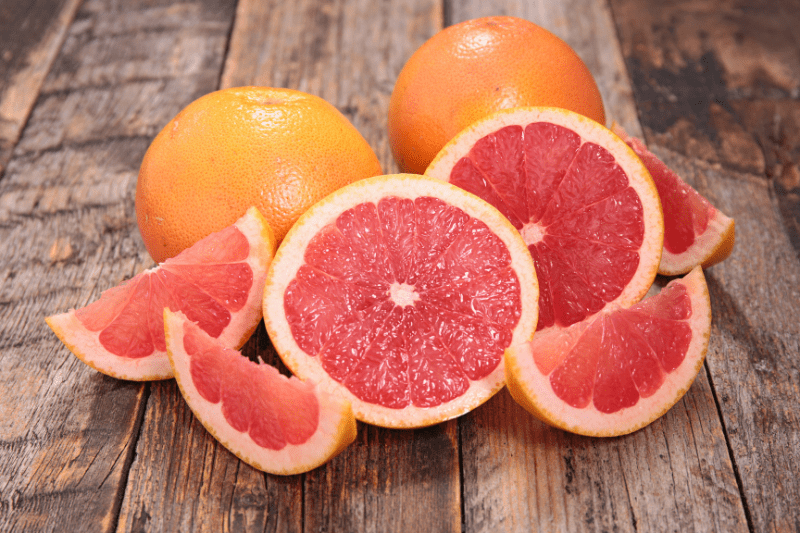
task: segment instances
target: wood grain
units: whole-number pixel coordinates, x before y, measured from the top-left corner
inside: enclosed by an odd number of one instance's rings
[[[800,48],[785,43],[798,43],[800,12],[794,2],[673,2],[656,6],[633,0],[612,0],[612,6],[647,137],[652,149],[722,210],[737,220],[737,242],[732,257],[708,271],[716,343],[712,344],[707,363],[752,527],[755,531],[794,531],[800,523],[800,513],[792,502],[800,501],[800,483],[795,472],[800,471],[800,423],[797,414],[800,403],[800,346],[796,306],[800,298],[800,265],[798,261],[800,217],[800,145],[795,134],[800,126]]]
[[[0,184],[0,239],[7,253],[0,255],[0,443],[3,459],[0,474],[0,529],[5,531],[114,530],[147,400],[147,385],[114,380],[98,374],[78,361],[47,328],[43,317],[94,301],[104,290],[152,265],[136,230],[133,201],[138,166],[151,136],[183,105],[217,83],[232,13],[199,3],[118,3],[101,1],[85,1],[67,33]],[[174,65],[174,78],[150,76],[161,69],[160,65]],[[171,63],[182,56],[174,51],[191,48],[192,61]]]
[[[378,155],[385,172],[395,172],[397,167],[391,158],[386,131],[388,103],[395,78],[411,53],[442,26],[442,16],[439,4],[425,1],[402,2],[398,1],[377,2],[361,1],[239,2],[237,22],[222,78],[222,86],[254,84],[290,87],[320,96],[335,105],[359,130]],[[305,531],[460,531],[458,450],[456,422],[451,422],[427,429],[414,431],[395,431],[360,425],[358,439],[331,463],[305,476]]]
[[[304,476],[285,478],[259,474],[233,457],[188,416],[175,417],[170,412],[184,409],[168,385],[153,385],[137,451],[144,460],[134,462],[129,479],[129,488],[120,517],[120,528],[153,531],[177,528],[239,531],[230,517],[240,512],[229,495],[233,487],[264,500],[253,499],[252,518],[246,530],[296,531],[300,526],[307,531],[404,531],[411,530],[460,531],[457,427],[455,422],[420,431],[393,431],[361,425],[358,440],[331,462]],[[386,112],[394,78],[408,55],[441,25],[440,14],[432,3],[322,2],[251,2],[239,2],[221,86],[261,85],[290,87],[315,94],[334,104],[351,120],[377,152],[385,169],[392,166],[385,132]],[[262,328],[243,350],[248,355],[276,364],[277,358]],[[408,39],[393,38],[379,47],[363,46],[367,42],[381,42],[380,35],[391,23],[397,28],[407,27]],[[175,436],[172,447],[159,446],[165,426]],[[239,473],[229,475],[226,482],[212,480],[217,468]],[[161,480],[176,479],[179,490]],[[221,466],[207,467],[211,455]],[[193,437],[177,437],[185,432]]]
[[[469,531],[797,531],[800,523],[800,420],[800,326],[796,320],[800,298],[800,16],[795,0],[678,0],[666,3],[644,0],[463,0],[295,0],[184,0],[36,0],[0,4],[0,240],[4,253],[0,255],[0,531]],[[706,271],[714,319],[706,365],[687,395],[661,419],[630,436],[594,440],[551,429],[524,413],[505,391],[460,420],[416,431],[392,431],[360,424],[357,441],[329,463],[303,476],[275,477],[251,469],[214,441],[185,406],[173,381],[139,385],[113,380],[89,369],[68,352],[44,324],[44,316],[87,304],[105,290],[152,265],[136,229],[133,202],[138,166],[152,136],[188,102],[218,87],[257,84],[297,88],[327,98],[353,122],[376,151],[386,172],[396,172],[385,131],[388,101],[397,74],[413,51],[444,25],[487,14],[514,14],[541,24],[570,43],[597,77],[608,115],[647,141],[651,149],[737,222],[737,244],[730,259]],[[242,351],[282,368],[262,325]]]
[[[80,0],[37,0],[26,2],[4,2],[0,7],[0,26],[4,31],[0,32],[0,176],[4,170],[36,99],[42,83],[61,47]]]
[[[462,423],[465,522],[469,531],[525,530],[570,531],[747,531],[747,524],[722,428],[707,380],[702,374],[685,398],[664,417],[636,434],[614,439],[591,439],[567,434],[536,422],[505,394],[466,417]],[[609,120],[616,120],[632,131],[640,131],[632,89],[628,82],[624,60],[617,42],[613,19],[605,2],[526,3],[493,1],[489,3],[469,2],[454,4],[452,11],[453,22],[498,13],[526,18],[555,33],[573,47],[591,70],[600,87]],[[702,506],[691,506],[692,501],[704,501]]]

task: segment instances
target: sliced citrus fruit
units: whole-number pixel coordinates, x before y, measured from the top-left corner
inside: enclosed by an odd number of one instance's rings
[[[530,339],[536,326],[538,289],[533,263],[521,237],[504,216],[486,202],[454,186],[416,175],[392,175],[366,179],[338,190],[305,213],[284,239],[269,270],[264,292],[264,320],[276,350],[288,368],[300,378],[312,380],[351,401],[356,418],[372,424],[389,427],[422,427],[461,415],[483,403],[504,385],[502,354],[508,345]]]
[[[642,160],[653,178],[661,200],[664,216],[664,247],[659,268],[659,274],[672,276],[686,273],[698,265],[707,268],[726,259],[732,252],[735,239],[735,221],[727,216],[715,207],[657,157],[649,151],[640,139],[628,135],[618,123],[612,123],[612,130],[630,146]]]
[[[521,233],[535,262],[540,292],[538,329],[570,326],[611,305],[625,306],[640,300],[651,286],[657,272],[663,241],[663,220],[657,191],[644,165],[626,144],[603,125],[576,113],[558,108],[527,107],[497,112],[465,129],[441,150],[426,171],[426,175],[452,183],[481,197],[499,209]]]
[[[182,314],[165,309],[163,317],[168,357],[182,395],[197,418],[218,441],[243,461],[265,472],[286,475],[306,472],[326,462],[340,452],[356,438],[356,422],[348,401],[320,391],[314,384],[281,375],[276,368],[266,364],[253,362],[210,336]]]
[[[201,240],[175,257],[141,273],[102,294],[98,300],[84,307],[46,318],[48,324],[67,347],[82,361],[93,368],[112,377],[131,380],[150,380],[171,378],[172,374],[166,352],[162,316],[164,307],[183,312],[224,345],[238,348],[249,338],[261,319],[261,302],[266,271],[275,250],[276,242],[271,229],[257,209],[252,208],[234,224]]]
[[[658,293],[626,309],[609,310],[566,328],[552,328],[537,333],[532,342],[510,347],[505,356],[508,388],[515,400],[542,421],[570,432],[593,436],[615,436],[629,433],[647,425],[662,415],[686,393],[702,366],[708,346],[711,318],[709,296],[702,270],[698,267],[683,278],[674,279]]]

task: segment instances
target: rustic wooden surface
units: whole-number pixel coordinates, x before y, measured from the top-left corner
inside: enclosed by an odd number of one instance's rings
[[[649,0],[480,1],[374,0],[186,0],[40,0],[0,3],[0,263],[0,531],[700,531],[800,531],[800,362],[800,4],[795,0],[678,0],[666,3]],[[573,45],[597,78],[609,116],[646,139],[651,148],[737,222],[737,245],[730,259],[707,270],[714,322],[706,365],[687,395],[664,418],[629,436],[611,439],[580,438],[542,425],[519,408],[505,391],[461,419],[422,430],[392,431],[359,424],[358,439],[330,463],[305,475],[282,478],[257,472],[218,445],[192,416],[172,381],[138,384],[113,380],[88,369],[67,351],[44,324],[44,316],[89,303],[106,289],[152,265],[137,232],[132,203],[138,166],[151,138],[181,108],[200,95],[221,87],[251,84],[285,86],[317,94],[333,103],[355,124],[376,151],[386,172],[395,171],[385,131],[387,102],[396,76],[409,54],[443,26],[486,14],[516,15],[543,25]],[[262,326],[246,346],[244,353],[279,364]]]

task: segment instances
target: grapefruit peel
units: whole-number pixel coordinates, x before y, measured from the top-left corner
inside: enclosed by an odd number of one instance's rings
[[[709,342],[711,318],[709,294],[702,269],[697,267],[684,277],[674,279],[662,291],[674,284],[684,284],[691,301],[691,316],[684,321],[691,329],[691,339],[682,362],[672,372],[665,372],[664,381],[652,395],[639,398],[635,405],[610,413],[599,412],[591,402],[584,408],[573,407],[557,396],[547,375],[542,372],[539,365],[552,368],[558,361],[563,360],[585,332],[596,322],[611,314],[629,312],[630,308],[610,309],[565,329],[554,328],[538,332],[532,342],[511,346],[505,353],[507,385],[512,397],[524,408],[539,420],[566,431],[587,436],[603,437],[624,435],[644,427],[663,415],[687,392],[703,365]],[[645,309],[656,304],[658,295],[647,298],[633,308]]]
[[[47,317],[46,322],[67,348],[80,360],[97,371],[115,378],[136,381],[162,380],[173,377],[166,351],[161,351],[156,347],[149,355],[134,358],[117,355],[109,351],[100,341],[100,334],[105,328],[88,328],[78,316],[81,312],[88,314],[90,319],[101,319],[107,326],[114,321],[114,313],[121,312],[121,306],[131,301],[134,286],[145,277],[154,274],[164,265],[200,264],[214,261],[214,253],[219,251],[219,247],[207,248],[221,232],[205,238],[175,257],[140,273],[119,285],[104,292],[99,299],[82,308]],[[276,242],[273,232],[264,218],[256,208],[252,207],[231,227],[238,229],[251,247],[245,261],[252,271],[252,282],[246,300],[238,311],[231,312],[231,320],[224,328],[218,338],[223,345],[238,349],[248,340],[257,327],[262,315],[261,299],[267,268],[274,254]],[[148,329],[147,321],[161,320],[161,309],[157,318],[143,315],[137,316],[136,327],[143,331]],[[120,303],[120,295],[125,296]]]
[[[304,260],[304,253],[312,238],[344,211],[357,205],[389,196],[412,200],[422,196],[430,196],[450,202],[452,198],[460,199],[454,205],[473,217],[491,224],[490,228],[504,243],[511,255],[512,268],[520,279],[521,318],[513,331],[512,344],[530,340],[535,330],[538,313],[538,283],[530,255],[517,231],[500,212],[480,198],[452,185],[418,175],[398,174],[368,178],[342,188],[323,199],[302,215],[283,240],[268,271],[263,300],[265,326],[274,346],[285,365],[297,376],[317,383],[326,391],[348,399],[358,420],[377,426],[392,428],[414,428],[427,426],[460,416],[484,403],[505,385],[505,376],[502,356],[492,372],[480,380],[470,382],[469,389],[459,397],[433,408],[410,405],[397,409],[361,400],[327,373],[318,357],[306,354],[293,337],[284,310],[284,294]]]
[[[347,447],[357,436],[357,426],[348,402],[319,391],[316,386],[301,382],[296,377],[286,378],[270,365],[252,362],[237,352],[226,348],[191,322],[183,314],[164,309],[164,323],[168,358],[182,396],[196,417],[216,440],[240,459],[258,469],[272,474],[289,475],[304,473],[324,464]],[[250,383],[268,383],[269,387],[250,389],[251,395],[237,398],[248,402],[246,408],[251,410],[250,432],[236,430],[226,417],[226,389],[238,385],[228,378],[237,375],[232,366],[242,367]],[[220,398],[212,403],[196,387],[193,375],[192,356],[211,354],[227,371],[219,375]],[[282,442],[272,449],[257,442],[251,435],[253,426],[257,424],[256,415],[265,421],[261,426],[279,427],[277,439]],[[292,438],[286,436],[286,425],[294,425],[293,432],[300,433],[302,442],[291,443]],[[187,351],[187,336],[197,351],[191,355]],[[291,391],[281,399],[275,396]],[[259,406],[268,404],[266,409],[259,410]],[[313,432],[308,428],[316,422]],[[317,420],[310,419],[317,413]]]

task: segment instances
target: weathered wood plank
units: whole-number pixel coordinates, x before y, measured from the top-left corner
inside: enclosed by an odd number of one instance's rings
[[[162,530],[178,527],[195,530],[234,530],[228,484],[207,479],[191,464],[204,464],[210,454],[227,470],[249,479],[246,491],[263,499],[251,501],[253,516],[247,530],[304,531],[401,531],[416,530],[460,531],[458,448],[455,422],[420,431],[393,431],[360,425],[358,439],[337,458],[307,475],[288,478],[257,474],[214,442],[191,417],[172,416],[177,401],[174,392],[153,388],[142,428],[138,451],[143,459],[134,462],[120,520],[120,529]],[[378,155],[385,170],[393,168],[385,130],[388,101],[397,73],[413,50],[442,26],[440,7],[432,2],[311,1],[289,2],[240,1],[220,86],[260,85],[290,87],[321,96],[339,108],[363,134]],[[278,361],[262,329],[242,350],[251,357],[258,356],[274,364]],[[176,439],[174,447],[159,446],[165,426],[170,432],[192,434],[192,439]],[[162,483],[166,475],[184,480],[179,492]],[[217,503],[219,507],[203,504],[204,500]]]
[[[800,528],[800,514],[794,502],[800,501],[800,484],[796,474],[800,469],[800,421],[797,414],[800,403],[800,330],[797,319],[800,302],[800,264],[798,260],[800,216],[800,146],[796,134],[800,125],[800,50],[797,46],[800,13],[795,2],[675,2],[655,5],[634,0],[612,0],[613,9],[638,102],[647,139],[654,151],[686,176],[710,200],[737,221],[737,245],[731,258],[710,270],[708,277],[714,316],[714,343],[707,362],[753,531],[792,531]]]
[[[248,1],[240,3],[235,31],[222,80],[224,86],[252,84],[285,86],[318,95],[338,107],[359,130],[376,152],[385,172],[396,172],[396,166],[391,157],[386,130],[388,102],[397,75],[411,53],[442,26],[441,5],[427,1],[389,1],[385,2],[328,0],[324,2],[302,1],[293,3]],[[427,429],[415,431],[392,431],[360,424],[358,439],[331,463],[305,476],[305,497],[304,530],[309,531],[459,531],[461,527],[457,435],[457,423],[451,422]]]
[[[91,0],[84,3],[76,15],[0,183],[0,237],[5,253],[0,258],[0,407],[0,529],[5,531],[114,530],[147,399],[148,386],[109,379],[84,366],[61,344],[44,323],[44,316],[87,304],[106,289],[152,265],[136,230],[133,202],[138,166],[150,139],[170,115],[217,83],[233,10],[202,3],[109,2]],[[173,78],[153,76],[164,64],[173,69]],[[191,49],[191,61],[178,62],[184,49]]]
[[[664,418],[629,436],[612,439],[592,439],[571,435],[548,427],[532,419],[505,393],[464,418],[461,423],[465,522],[468,531],[527,530],[566,531],[747,531],[747,523],[714,399],[704,372],[687,394]],[[536,22],[568,42],[587,64],[599,84],[609,122],[615,119],[630,131],[640,131],[636,107],[608,4],[600,0],[551,3],[495,0],[491,2],[453,2],[451,22],[498,13],[516,16]]]
[[[64,40],[68,27],[80,2],[76,0],[38,0],[30,2],[6,2],[0,5],[0,176],[4,170],[36,99],[43,81]]]

